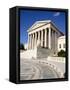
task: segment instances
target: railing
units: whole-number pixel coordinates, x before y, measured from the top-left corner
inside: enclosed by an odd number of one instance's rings
[[[50,61],[60,62],[65,63],[65,57],[48,57],[47,60]]]

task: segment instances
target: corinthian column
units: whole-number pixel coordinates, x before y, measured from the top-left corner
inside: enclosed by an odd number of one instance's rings
[[[33,50],[34,48],[34,32],[33,34]]]
[[[30,36],[30,49],[32,49],[32,33]]]
[[[49,32],[48,39],[48,46],[50,50],[51,48],[51,28],[49,28]]]
[[[40,30],[38,33],[38,46],[40,43]]]
[[[35,31],[35,48],[37,45],[37,33]]]
[[[41,45],[43,48],[43,29],[41,32]]]
[[[47,30],[45,28],[45,47],[47,47]]]

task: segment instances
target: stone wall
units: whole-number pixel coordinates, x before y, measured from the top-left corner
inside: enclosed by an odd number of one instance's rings
[[[53,51],[50,49],[39,47],[37,47],[37,58],[47,58],[48,56],[52,56],[53,55]]]

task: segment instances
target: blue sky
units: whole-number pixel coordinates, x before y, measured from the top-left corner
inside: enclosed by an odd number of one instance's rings
[[[55,24],[59,29],[61,31],[65,34],[65,13],[64,12],[60,12],[48,11],[39,11],[25,10],[20,10],[20,43],[24,43],[22,44],[27,43],[28,35],[27,31],[36,21],[45,20],[53,20],[51,21],[55,23]]]

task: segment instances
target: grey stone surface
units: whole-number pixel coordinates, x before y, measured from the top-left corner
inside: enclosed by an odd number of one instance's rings
[[[37,47],[37,58],[46,58],[51,55],[53,55],[53,53],[51,49],[49,49],[41,47]]]
[[[59,78],[59,74],[52,68],[45,63],[39,63],[36,59],[35,61],[31,60],[29,60],[21,59],[20,64],[20,79],[23,80],[27,80],[40,79],[48,79],[55,78]]]

